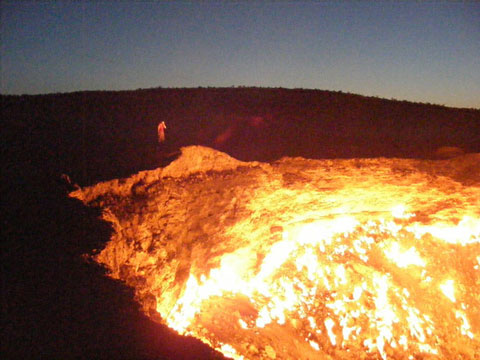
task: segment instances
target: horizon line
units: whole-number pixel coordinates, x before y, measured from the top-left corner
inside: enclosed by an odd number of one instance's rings
[[[63,91],[40,93],[0,93],[0,96],[42,96],[63,95],[83,93],[102,92],[127,92],[144,91],[165,89],[168,90],[181,90],[204,89],[263,89],[292,90],[299,90],[316,91],[336,93],[344,94],[389,101],[404,102],[408,103],[455,109],[474,110],[480,111],[480,107],[462,107],[445,105],[445,104],[400,99],[383,97],[379,95],[366,95],[358,93],[354,93],[342,90],[331,90],[316,88],[273,86],[243,85],[220,86],[200,85],[198,86],[161,86],[144,88],[108,90],[97,89],[93,90],[85,90]]]

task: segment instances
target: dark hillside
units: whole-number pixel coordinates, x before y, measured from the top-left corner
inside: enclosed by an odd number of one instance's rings
[[[74,182],[84,186],[103,180],[124,177],[141,170],[157,168],[171,161],[180,146],[199,144],[217,148],[241,160],[272,160],[285,156],[300,156],[314,158],[378,157],[429,158],[439,146],[457,146],[468,152],[480,152],[480,110],[457,109],[440,106],[403,102],[328,91],[246,88],[159,89],[112,92],[86,92],[30,96],[1,96],[2,134],[2,225],[1,271],[2,275],[2,358],[111,359],[208,359],[217,356],[197,341],[183,338],[144,317],[133,302],[132,292],[123,285],[103,276],[105,271],[83,261],[81,255],[102,247],[109,240],[111,228],[98,219],[99,215],[76,200],[67,197],[68,185],[60,180],[61,174],[68,174]],[[167,124],[165,144],[157,143],[157,125],[161,120]]]
[[[184,145],[201,144],[218,148],[241,160],[272,160],[286,155],[316,158],[386,157],[429,157],[439,146],[459,146],[470,152],[480,152],[480,110],[458,109],[440,106],[381,99],[337,92],[298,89],[228,88],[161,89],[113,92],[87,92],[33,96],[2,96],[3,116],[13,163],[20,159],[33,163],[47,164],[52,173],[67,173],[76,181],[83,185],[106,179],[126,176],[139,170],[157,168],[162,154],[169,153]],[[167,123],[167,141],[159,150],[155,128],[161,120]]]

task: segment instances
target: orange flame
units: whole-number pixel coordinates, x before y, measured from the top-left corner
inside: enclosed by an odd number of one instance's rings
[[[265,329],[276,324],[281,326],[300,321],[300,330],[313,351],[328,351],[329,347],[361,349],[370,353],[377,352],[384,360],[402,350],[414,354],[427,353],[438,356],[442,351],[438,334],[446,331],[442,322],[445,312],[450,312],[457,322],[456,335],[472,340],[478,338],[478,330],[472,331],[470,318],[473,314],[465,304],[468,295],[456,285],[461,281],[461,275],[452,271],[448,275],[438,266],[439,256],[446,247],[436,239],[445,241],[448,246],[458,245],[463,247],[479,243],[480,221],[465,217],[456,227],[437,228],[408,223],[415,214],[407,214],[402,206],[393,209],[391,220],[370,221],[362,225],[353,217],[342,216],[333,220],[294,225],[282,233],[282,238],[271,246],[259,266],[255,268],[250,260],[255,256],[253,249],[244,248],[223,256],[219,267],[199,277],[190,275],[183,294],[169,314],[162,314],[169,326],[181,333],[194,334],[234,359],[241,359],[234,344],[217,344],[197,333],[196,321],[203,308],[211,299],[229,294],[242,294],[256,310],[255,318],[240,318],[238,324],[243,331]],[[420,252],[415,245],[421,240],[431,242],[430,246],[423,246]],[[471,270],[478,270],[480,255],[476,257]],[[480,305],[479,294],[473,294],[473,299]],[[330,345],[322,341],[322,333],[328,338]],[[440,289],[442,296],[438,296],[432,285]],[[426,238],[427,233],[435,237]],[[461,305],[452,307],[452,303]]]

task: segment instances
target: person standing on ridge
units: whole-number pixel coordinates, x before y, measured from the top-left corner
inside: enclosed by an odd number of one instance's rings
[[[166,125],[164,121],[160,122],[157,129],[158,133],[158,142],[161,143],[165,141],[165,133]]]

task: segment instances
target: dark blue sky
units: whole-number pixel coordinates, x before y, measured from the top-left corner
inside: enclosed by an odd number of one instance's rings
[[[31,94],[88,90],[121,90],[156,87],[239,86],[296,87],[343,91],[361,94],[462,107],[480,107],[480,2],[396,2],[384,1],[372,2],[270,1],[206,2],[96,2],[92,1],[74,2],[53,1],[49,2],[1,1],[1,94]]]

